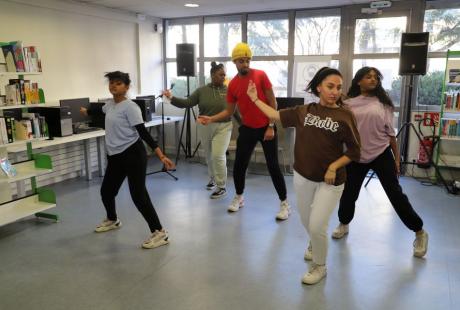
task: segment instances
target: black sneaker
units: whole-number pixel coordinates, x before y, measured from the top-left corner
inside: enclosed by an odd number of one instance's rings
[[[220,188],[218,187],[210,196],[211,199],[216,199],[224,197],[226,194],[226,189],[224,188]]]
[[[208,184],[206,185],[206,189],[209,190],[211,190],[215,188],[216,186],[216,182],[215,184],[214,180],[210,180]]]

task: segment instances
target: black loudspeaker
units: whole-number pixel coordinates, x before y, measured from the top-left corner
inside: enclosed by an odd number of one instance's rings
[[[196,68],[195,45],[195,44],[184,43],[180,44],[176,44],[177,64],[177,76],[195,76]]]
[[[400,58],[399,75],[425,75],[427,70],[427,58],[429,38],[429,32],[423,32],[421,33],[402,33],[401,42]]]

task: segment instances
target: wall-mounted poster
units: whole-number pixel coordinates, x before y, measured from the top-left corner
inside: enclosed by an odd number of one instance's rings
[[[331,60],[331,56],[296,56],[294,60],[293,81],[292,97],[303,97],[307,99],[305,101],[306,103],[318,101],[317,97],[305,91],[308,84],[319,69],[325,66],[330,66]]]

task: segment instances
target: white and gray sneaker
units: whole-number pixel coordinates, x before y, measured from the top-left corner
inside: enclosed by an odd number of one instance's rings
[[[277,213],[276,218],[278,220],[284,220],[288,219],[289,215],[291,211],[290,212],[290,207],[286,199],[280,203],[280,211]]]
[[[167,231],[163,229],[164,230],[158,231],[159,230],[154,231],[148,239],[143,242],[142,247],[146,249],[152,249],[169,243],[169,238],[168,233]]]
[[[313,262],[308,272],[303,276],[302,281],[304,284],[308,284],[310,285],[318,283],[322,279],[326,276],[327,272],[326,266],[324,265],[318,265],[314,263]]]
[[[122,225],[121,221],[118,219],[115,221],[113,221],[106,219],[96,226],[95,231],[95,232],[102,233],[100,232],[105,232],[116,229],[120,228]]]
[[[422,258],[427,253],[428,245],[428,233],[424,230],[423,233],[419,235],[416,234],[416,238],[413,243],[413,254],[415,257]]]
[[[334,229],[334,230],[332,234],[332,238],[336,239],[340,239],[344,237],[349,231],[349,225],[345,225],[341,223]]]
[[[304,255],[304,259],[308,261],[311,261],[313,258],[312,248],[311,241],[310,241]]]
[[[236,212],[241,208],[244,206],[244,200],[242,196],[240,196],[236,195],[233,199],[231,203],[228,208],[228,211],[231,212]]]
[[[206,186],[206,189],[209,190],[213,190],[216,186],[216,184],[214,180],[212,179],[210,179],[210,180]]]
[[[216,189],[210,196],[211,199],[218,199],[223,197],[226,196],[226,189],[224,188],[217,187]]]

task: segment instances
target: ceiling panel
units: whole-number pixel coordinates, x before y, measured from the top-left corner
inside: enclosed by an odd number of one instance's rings
[[[349,5],[359,3],[369,3],[369,0],[324,0],[320,1],[316,0],[259,0],[255,1],[239,0],[143,0],[74,0],[71,2],[76,2],[110,8],[139,13],[151,16],[163,18],[171,18],[195,16],[225,14],[247,12],[254,12],[278,10],[286,9],[327,7]],[[190,8],[184,7],[184,3],[196,3],[201,6],[197,8]],[[59,1],[69,2],[69,0],[61,0]]]

